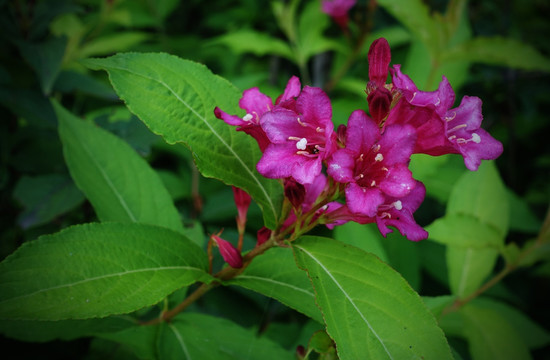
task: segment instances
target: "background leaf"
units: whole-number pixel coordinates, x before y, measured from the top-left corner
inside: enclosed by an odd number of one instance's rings
[[[242,274],[226,283],[230,285],[238,285],[257,292],[269,297],[271,297],[321,323],[323,322],[321,314],[315,303],[314,294],[313,289],[306,274],[297,267],[291,250],[287,248],[273,248],[268,251],[257,258],[248,266]]]
[[[255,166],[260,157],[260,151],[255,141],[215,117],[213,112],[216,105],[228,113],[236,113],[240,93],[227,81],[211,73],[205,66],[162,53],[152,54],[129,53],[116,55],[106,59],[88,59],[85,64],[94,69],[103,69],[108,71],[111,82],[117,93],[126,103],[129,109],[137,115],[154,133],[162,135],[168,143],[184,142],[192,151],[198,168],[204,176],[218,178],[227,184],[239,187],[247,191],[262,208],[266,227],[275,228],[280,211],[283,190],[277,181],[264,178],[256,171]]]
[[[294,354],[283,349],[277,344],[266,338],[258,337],[253,331],[243,328],[228,320],[208,315],[195,313],[182,313],[169,323],[162,323],[157,343],[159,358],[164,359],[229,359],[241,360],[252,359],[279,360],[294,359]]]
[[[206,254],[190,240],[180,234],[164,228],[142,224],[126,223],[100,223],[74,226],[52,235],[43,236],[34,241],[27,242],[0,264],[0,319],[45,320],[82,319],[127,313],[156,303],[175,290],[195,282],[208,280]]]
[[[84,201],[84,196],[78,189],[68,175],[53,174],[34,177],[22,177],[18,183],[14,191],[14,195],[21,203],[25,207],[25,211],[18,216],[18,224],[24,229],[46,223],[60,215],[76,207]]]
[[[72,177],[77,185],[91,202],[99,219],[103,221],[114,221],[147,223],[166,227],[179,232],[183,232],[183,226],[180,217],[168,192],[159,177],[150,167],[128,144],[111,134],[90,123],[80,120],[70,113],[59,104],[53,103],[60,123],[59,130],[60,137],[63,143],[64,155]]]
[[[534,48],[524,42],[509,38],[497,37],[476,37],[443,52],[441,56],[442,60],[450,62],[463,60],[480,63],[505,66],[507,67],[533,71],[536,70],[550,72],[550,58],[544,56]]]
[[[327,327],[327,332],[335,341],[340,359],[374,358],[379,359],[422,358],[427,359],[451,359],[450,350],[442,331],[438,327],[434,318],[419,297],[399,274],[374,256],[354,247],[327,238],[308,236],[298,240],[293,246],[298,265],[307,271],[316,293],[316,300],[322,311]]]

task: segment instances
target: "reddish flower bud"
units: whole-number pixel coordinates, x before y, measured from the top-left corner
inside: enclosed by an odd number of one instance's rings
[[[259,246],[266,242],[270,237],[272,232],[270,229],[264,226],[257,231],[257,242],[256,246]]]
[[[239,188],[233,186],[232,188],[234,196],[234,200],[238,211],[237,224],[240,231],[244,231],[244,227],[246,223],[247,217],[247,213],[249,206],[251,202],[251,196],[243,190]]]
[[[340,124],[337,129],[337,143],[343,147],[345,146],[345,142],[346,136],[347,126],[343,124]]]
[[[375,90],[368,95],[367,99],[369,106],[369,112],[371,116],[377,124],[381,125],[389,113],[392,100],[392,95],[386,88],[380,87]]]
[[[242,261],[242,257],[239,251],[229,242],[225,240],[214,234],[215,235],[211,235],[211,238],[215,243],[219,249],[220,253],[225,261],[233,268],[241,268],[243,265]]]
[[[386,82],[389,70],[389,65],[391,61],[391,53],[389,44],[385,38],[379,38],[372,43],[369,49],[368,55],[369,69],[369,81],[375,83],[377,87],[382,87]]]
[[[285,197],[287,197],[293,206],[294,208],[298,208],[303,202],[305,197],[305,187],[292,178],[285,179],[284,189]]]

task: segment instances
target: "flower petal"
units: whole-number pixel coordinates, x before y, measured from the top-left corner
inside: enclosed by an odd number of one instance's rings
[[[376,216],[378,206],[384,202],[384,197],[378,188],[364,188],[354,183],[349,183],[345,190],[346,198],[346,202],[348,207],[352,213],[370,216]]]
[[[247,111],[247,113],[253,115],[255,119],[256,124],[263,113],[270,111],[273,107],[273,103],[270,97],[260,92],[258,88],[254,87],[246,90],[243,93],[243,95],[239,102],[239,106],[243,109]]]
[[[405,164],[397,164],[397,165],[389,169],[387,177],[379,184],[379,188],[385,193],[390,196],[398,198],[403,197],[409,194],[411,190],[415,187],[416,183],[412,176],[411,172]]]
[[[377,142],[380,146],[380,150],[383,154],[384,158],[383,162],[385,166],[392,166],[399,163],[404,163],[408,164],[417,138],[415,129],[409,125],[399,126],[401,125],[388,125],[385,129],[381,139]]]
[[[366,114],[363,110],[355,110],[350,116],[348,120],[348,124],[346,132],[346,148],[359,154],[370,149],[380,137],[380,131],[378,125],[369,117]]]
[[[336,181],[341,183],[345,183],[353,181],[353,173],[355,165],[355,153],[347,149],[340,149],[333,154],[331,158],[328,162],[327,171],[328,175],[332,177]]]
[[[302,122],[310,124],[325,130],[327,125],[332,125],[331,118],[332,120],[332,109],[329,97],[326,94],[322,89],[315,87],[305,86],[297,100],[296,105],[296,111],[303,115]],[[329,134],[325,135],[329,137]]]

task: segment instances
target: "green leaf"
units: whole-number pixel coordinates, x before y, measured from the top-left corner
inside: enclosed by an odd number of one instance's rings
[[[429,49],[430,53],[433,55],[437,53],[439,42],[439,30],[436,22],[430,15],[430,10],[421,0],[410,0],[406,1],[400,0],[378,0],[377,4],[381,6],[393,16],[402,24],[407,27],[410,32],[418,39],[422,41]]]
[[[447,205],[447,215],[462,214],[469,215],[476,218],[481,222],[492,226],[503,237],[507,234],[509,222],[509,207],[507,191],[493,161],[484,161],[476,172],[465,172],[458,180],[453,189]]]
[[[375,224],[369,224],[363,225],[353,222],[349,222],[334,229],[334,238],[347,244],[355,246],[365,251],[375,255],[398,271],[409,283],[415,289],[419,287],[420,283],[420,265],[417,244],[408,240],[395,231],[389,234],[384,238],[380,233]]]
[[[258,56],[262,56],[270,54],[282,56],[294,62],[294,56],[292,51],[288,45],[280,39],[274,38],[267,34],[248,29],[242,29],[244,30],[233,31],[214,39],[209,43],[214,44],[222,44],[230,48],[234,52],[238,54],[247,53],[252,53]]]
[[[117,93],[126,103],[129,109],[139,117],[154,133],[162,135],[168,143],[183,142],[191,149],[198,168],[204,176],[217,178],[230,185],[234,185],[247,191],[263,210],[264,222],[267,227],[274,228],[277,224],[282,202],[282,188],[276,180],[266,179],[257,172],[255,166],[261,155],[260,151],[254,140],[216,118],[213,112],[216,105],[228,113],[235,113],[239,111],[237,107],[240,95],[236,88],[222,78],[211,73],[205,66],[162,53],[150,54],[122,53],[106,59],[89,59],[84,63],[92,69],[104,69],[109,73],[111,82]]]
[[[541,71],[550,72],[550,58],[544,56],[537,50],[524,42],[509,38],[497,37],[477,37],[460,44],[443,52],[441,56],[442,61],[448,62],[457,61],[467,61],[495,65],[500,65],[508,67],[531,71]]]
[[[32,44],[24,42],[20,42],[18,45],[23,57],[30,65],[37,74],[43,94],[47,95],[49,94],[58,74],[60,70],[67,43],[67,39],[64,37],[55,37],[38,44]]]
[[[490,308],[480,307],[474,302],[467,304],[459,310],[463,320],[463,336],[467,338],[471,355],[473,359],[477,360],[510,359],[518,360],[531,358],[527,347],[518,331],[496,311]]]
[[[504,244],[504,238],[495,229],[495,228],[481,222],[476,218],[469,215],[459,214],[454,213],[436,220],[425,229],[429,232],[430,239],[452,246],[479,248],[492,248],[500,251]]]
[[[160,359],[175,359],[179,360],[202,359],[234,359],[238,360],[255,359],[272,360],[294,359],[293,353],[285,350],[277,344],[266,338],[258,338],[254,331],[245,329],[228,320],[208,315],[195,313],[182,313],[169,323],[162,323],[157,343],[158,355]]]
[[[499,301],[494,300],[486,297],[481,297],[474,300],[476,307],[489,309],[498,313],[516,330],[527,346],[531,349],[537,349],[550,344],[550,333],[516,308]]]
[[[513,230],[532,234],[536,234],[539,230],[542,224],[542,223],[530,208],[527,202],[516,194],[511,190],[507,188],[508,199],[510,206],[510,229]]]
[[[400,275],[373,255],[351,246],[327,238],[308,236],[300,239],[292,245],[298,265],[307,271],[316,293],[316,300],[323,314],[327,328],[327,332],[336,342],[338,354],[341,359],[357,359],[361,358],[390,359],[416,358],[431,359],[451,359],[450,349],[441,330],[433,317],[420,298]]]
[[[205,253],[190,240],[178,233],[161,227],[131,223],[99,223],[74,226],[52,235],[47,235],[26,243],[0,263],[0,319],[27,320],[49,320],[84,319],[131,312],[158,302],[175,290],[198,281],[209,281],[209,276],[206,272],[208,265]]]
[[[297,267],[291,250],[286,248],[273,248],[255,259],[245,270],[242,274],[225,283],[229,285],[238,285],[275,299],[288,306],[322,323],[323,321],[321,314],[315,303],[315,294],[306,274]]]
[[[491,273],[494,267],[499,254],[497,250],[490,248],[479,248],[456,246],[448,246],[446,250],[446,255],[449,277],[449,282],[452,294],[463,298],[478,289]]]
[[[52,174],[33,177],[23,176],[17,184],[12,195],[22,203],[26,210],[18,217],[18,224],[24,229],[35,226],[45,224],[60,215],[76,207],[84,201],[84,197],[68,175]]]
[[[144,32],[137,32],[125,31],[118,33],[114,33],[102,36],[84,44],[79,50],[78,57],[84,58],[101,55],[108,55],[117,52],[126,51],[131,49],[137,45],[149,39],[151,35]]]
[[[377,228],[368,225],[364,225],[354,222],[348,222],[348,223],[335,227],[334,232],[334,236],[335,240],[341,241],[347,244],[352,245],[374,255],[378,256],[384,262],[388,263],[389,259],[382,243],[383,240]]]
[[[115,332],[105,332],[96,334],[96,337],[103,339],[112,341],[117,343],[118,348],[121,344],[132,350],[138,358],[150,360],[151,359],[157,359],[156,344],[160,328],[159,326],[139,326],[134,326]]]
[[[136,320],[126,315],[122,316],[114,316],[98,319],[74,320],[48,321],[18,320],[0,320],[0,333],[10,338],[28,342],[47,342],[58,339],[67,341],[83,337],[93,336],[99,333],[120,331],[136,325]]]
[[[77,185],[91,202],[99,219],[105,221],[137,222],[163,226],[179,232],[183,231],[181,219],[168,192],[159,177],[141,157],[124,141],[94,125],[78,119],[60,105],[54,102],[54,107],[59,120],[59,132],[63,147],[65,158],[71,174]]]
[[[301,64],[306,64],[309,58],[312,56],[328,50],[337,50],[344,51],[347,49],[340,42],[324,37],[323,33],[330,24],[329,17],[321,12],[321,8],[317,2],[308,2],[299,17],[298,30],[298,49],[300,58],[299,60]]]

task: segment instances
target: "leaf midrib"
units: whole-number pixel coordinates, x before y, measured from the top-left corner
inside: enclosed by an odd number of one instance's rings
[[[81,142],[80,145],[88,157],[95,166],[100,173],[103,178],[106,182],[108,186],[115,195],[118,200],[132,222],[138,222],[136,217],[131,210],[123,197],[120,193],[117,188],[111,180],[108,174],[104,170],[101,165],[92,154],[92,153],[88,147],[84,142]]]
[[[103,275],[89,278],[71,283],[63,284],[43,289],[38,290],[31,293],[9,298],[0,302],[0,304],[7,302],[26,298],[34,296],[38,294],[50,291],[74,286],[79,285],[98,280],[108,279],[109,278],[131,274],[146,272],[154,272],[166,270],[191,270],[204,272],[200,268],[188,266],[164,266],[166,267],[145,268],[141,269],[137,269]]]
[[[186,102],[167,84],[162,80],[153,78],[149,76],[131,71],[130,69],[113,66],[102,66],[107,69],[113,69],[127,72],[134,75],[159,83],[172,93],[176,99],[182,103],[186,107],[210,129],[215,136],[229,151],[238,161],[255,182],[261,190],[270,207],[274,219],[277,219],[277,213],[271,198],[262,184],[246,164],[234,150],[233,148],[228,145],[225,141],[215,130],[208,121]],[[129,104],[127,108],[130,108]]]
[[[321,261],[312,254],[302,247],[298,245],[293,245],[302,251],[306,254],[322,268],[333,281],[353,307],[360,316],[376,338],[382,346],[389,358],[393,360],[394,359],[386,346],[383,341],[363,314],[349,295],[343,288],[340,284],[334,277],[330,271],[323,265]]]

